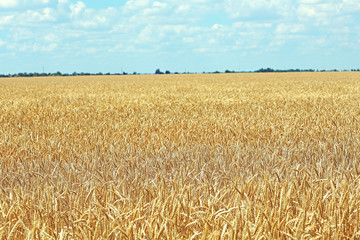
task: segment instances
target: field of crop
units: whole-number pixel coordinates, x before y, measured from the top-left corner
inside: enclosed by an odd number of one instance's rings
[[[0,239],[233,239],[360,239],[360,73],[297,73],[123,76],[16,78],[0,78]]]

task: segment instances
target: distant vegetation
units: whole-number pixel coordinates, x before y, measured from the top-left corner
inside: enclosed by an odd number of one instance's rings
[[[102,75],[130,75],[131,73],[124,72],[120,73],[104,73],[100,72],[96,73],[88,73],[80,72],[82,73],[73,72],[72,74],[66,73],[62,73],[58,71],[54,73],[36,73],[38,72],[30,73],[24,72],[13,74],[0,74],[0,77],[32,77],[55,76],[79,76]],[[331,70],[327,70],[323,69],[324,70],[312,69],[278,69],[266,68],[262,68],[254,71],[240,71],[226,70],[223,72],[219,71],[209,72],[202,72],[205,73],[212,73],[216,74],[221,73],[249,73],[253,72],[258,73],[281,72],[334,72],[341,71],[336,69]],[[171,73],[168,69],[164,72],[157,68],[154,74],[179,74],[179,72],[177,72]],[[350,70],[340,70],[343,71],[360,71],[360,69],[352,69]],[[133,71],[132,75],[136,75],[140,73],[134,72]],[[189,72],[184,72],[181,74],[189,74]]]

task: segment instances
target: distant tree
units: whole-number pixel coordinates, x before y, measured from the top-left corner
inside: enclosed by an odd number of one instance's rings
[[[162,73],[160,69],[157,69],[155,72],[155,74],[164,74],[163,71]]]
[[[137,75],[137,72],[133,72],[133,75]]]
[[[171,73],[168,69],[167,71],[166,69],[165,74],[171,74]]]
[[[262,68],[254,72],[273,72],[275,71],[271,68],[265,68],[267,69]]]

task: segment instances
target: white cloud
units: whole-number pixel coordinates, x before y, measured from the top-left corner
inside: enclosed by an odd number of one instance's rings
[[[198,48],[196,48],[192,51],[195,53],[206,53],[212,50],[210,49],[212,48],[200,47]]]
[[[54,51],[57,47],[58,45],[55,43],[48,44],[32,43],[12,43],[7,46],[8,49],[12,51],[29,52],[33,53],[38,52],[49,52]]]
[[[50,44],[42,48],[44,49],[41,50],[45,51],[49,51],[48,52],[55,50],[57,48],[57,44],[55,43],[51,43],[53,44]]]
[[[139,34],[137,38],[136,43],[140,44],[149,43],[155,43],[167,38],[169,38],[171,35],[174,36],[178,35],[186,29],[186,27],[182,25],[167,25],[161,26],[151,25],[147,25]]]
[[[299,4],[313,4],[321,2],[323,0],[299,0],[299,2],[298,0]]]
[[[151,2],[150,0],[130,0],[126,2],[123,8],[125,13],[129,12],[130,11],[134,11],[145,8],[149,6],[150,6]]]
[[[11,23],[12,23],[13,19],[14,19],[14,15],[6,15],[8,16],[4,16],[0,17],[0,29],[1,27],[2,26],[7,25]]]
[[[73,18],[73,24],[78,27],[85,28],[102,28],[103,30],[107,29],[111,29],[115,30],[116,29],[116,25],[115,24],[117,20],[118,16],[118,12],[116,9],[112,8],[108,8],[103,10],[99,10],[97,11],[93,9],[89,9],[85,8],[81,10],[77,14],[73,15],[73,13],[72,13]]]
[[[228,30],[233,39],[233,43],[229,46],[232,50],[241,51],[242,54],[247,55],[255,52],[262,52],[266,51],[269,39],[271,38],[271,32],[275,24],[265,22],[261,23],[241,21],[242,22],[235,22],[232,26],[230,30]]]
[[[301,32],[305,30],[305,26],[302,24],[294,24],[280,23],[276,28],[276,33],[279,34],[297,33]]]
[[[12,40],[15,42],[26,42],[34,38],[34,33],[28,29],[26,28],[17,28],[12,34]]]
[[[323,18],[323,19],[340,13],[341,5],[339,5],[328,3],[323,3],[319,4],[301,4],[298,9],[298,13],[300,17],[309,18]]]
[[[277,48],[282,46],[286,43],[285,40],[280,39],[276,39],[272,41],[271,41],[269,45],[269,49],[270,48],[272,49]]]
[[[59,37],[53,33],[49,33],[51,34],[47,34],[44,38],[44,41],[49,42],[54,42],[59,41]]]
[[[266,15],[274,16],[275,15],[288,15],[290,10],[292,0],[258,0],[254,1],[242,0],[225,0],[225,9],[232,18],[251,17],[255,13],[261,11],[260,15],[267,11]]]
[[[7,8],[16,7],[18,4],[18,0],[1,0],[0,3],[0,8]]]
[[[325,1],[307,0],[303,0],[299,2],[298,13],[300,16],[307,17],[313,17],[317,18],[345,15],[351,12],[360,10],[360,1],[356,0],[345,0],[339,1],[331,0]]]
[[[183,4],[179,6],[178,6],[175,12],[177,13],[186,12],[190,10],[191,8],[192,7],[188,4]]]
[[[128,0],[122,8],[122,17],[125,17],[127,22],[130,24],[140,25],[153,24],[176,24],[193,23],[201,19],[210,11],[215,9],[219,9],[220,4],[214,0],[190,0],[186,1],[178,0],[165,1],[143,0]]]
[[[0,8],[6,5],[12,10],[1,9],[0,24],[0,29],[7,29],[7,38],[2,39],[2,45],[12,43],[12,51],[45,52],[54,51],[74,53],[81,55],[103,53],[125,52],[138,53],[146,52],[171,53],[185,52],[190,53],[221,53],[233,51],[238,51],[239,55],[249,55],[255,52],[259,54],[266,52],[268,48],[278,50],[284,47],[289,43],[296,45],[300,39],[306,39],[306,44],[312,44],[317,47],[324,47],[339,42],[335,36],[348,35],[344,42],[353,42],[351,32],[342,33],[336,31],[352,24],[353,11],[360,10],[360,0],[300,0],[295,3],[291,0],[226,0],[222,1],[208,0],[171,0],[165,1],[157,0],[127,0],[123,6],[110,8],[92,9],[86,6],[87,1],[69,0],[21,0],[15,1],[1,0]],[[333,38],[327,40],[327,45],[317,43],[324,36],[329,36]]]
[[[357,11],[359,11],[360,9],[360,1],[358,0],[344,0],[342,1],[343,7],[346,11],[352,12]]]
[[[168,4],[166,3],[155,1],[153,4],[154,7],[165,8],[169,7],[168,6]]]
[[[223,28],[225,27],[221,24],[214,24],[211,28],[214,30],[218,30]]]
[[[94,54],[98,52],[99,50],[96,48],[92,47],[90,48],[86,48],[85,51],[86,54]]]
[[[16,21],[13,21],[14,24],[27,25],[31,23],[51,22],[55,21],[56,19],[56,14],[54,10],[50,8],[45,8],[41,10],[28,10],[16,16]]]
[[[248,22],[244,21],[241,21],[233,23],[233,26],[236,30],[237,28],[246,30],[253,29],[266,28],[270,28],[274,25],[271,23],[266,23],[268,22],[260,23]]]
[[[19,11],[28,10],[32,10],[40,8],[49,7],[55,7],[59,3],[58,0],[1,0],[0,3],[0,9],[5,10],[10,10],[8,9]],[[61,2],[65,0],[60,0]]]
[[[310,26],[323,27],[323,28],[328,27],[335,28],[340,28],[344,25],[350,24],[350,23],[355,21],[355,17],[354,13],[360,10],[360,1],[356,0],[344,0],[340,1],[330,0],[326,1],[302,0],[299,4],[296,12],[300,22],[305,23]]]
[[[75,4],[71,4],[70,7],[71,12],[70,16],[73,17],[77,17],[85,10],[86,6],[83,2],[80,1]]]
[[[196,39],[193,37],[182,37],[182,41],[187,44],[189,44],[194,43]]]

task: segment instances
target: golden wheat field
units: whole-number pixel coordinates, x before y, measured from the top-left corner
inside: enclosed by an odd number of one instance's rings
[[[360,239],[360,73],[341,72],[329,73],[297,73],[168,75],[13,78],[0,79],[0,239],[248,239]]]

